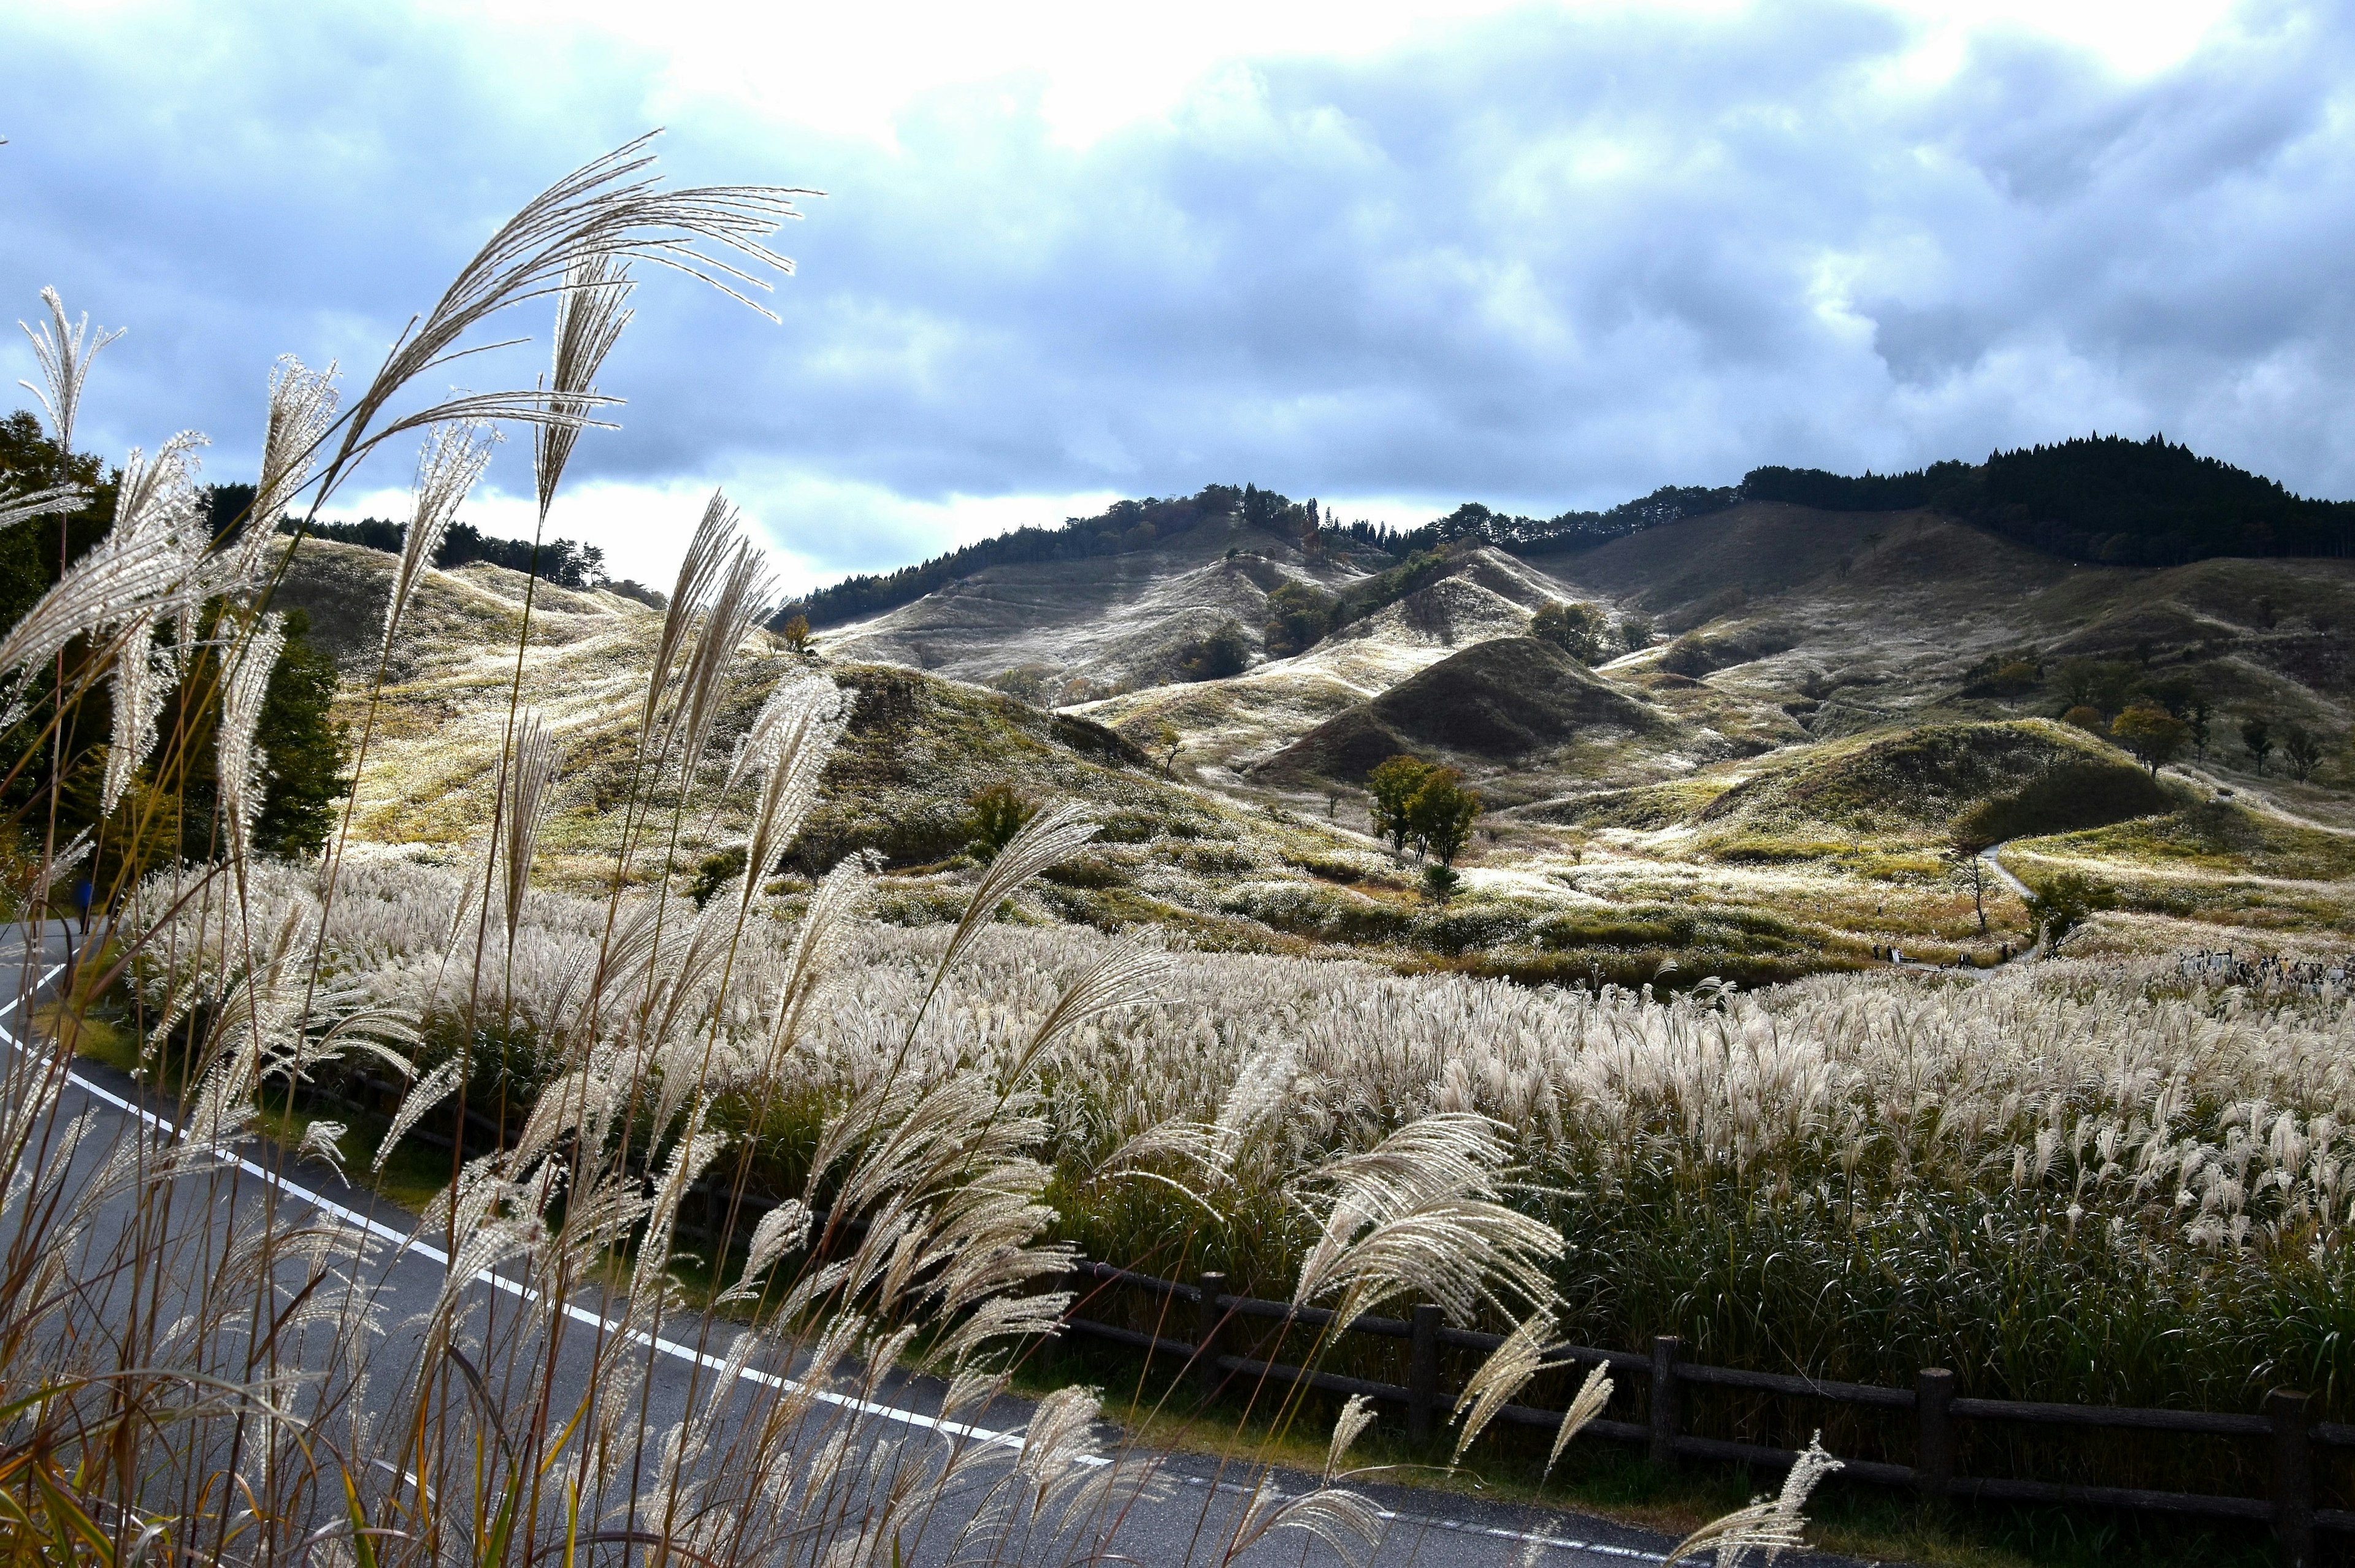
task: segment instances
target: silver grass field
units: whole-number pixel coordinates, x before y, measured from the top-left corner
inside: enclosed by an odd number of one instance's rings
[[[637,718],[623,837],[602,899],[534,890],[537,835],[567,767],[517,647],[494,820],[467,869],[428,869],[338,835],[315,865],[277,863],[250,848],[265,763],[255,729],[283,630],[272,606],[277,517],[313,518],[371,453],[417,447],[414,507],[387,603],[346,822],[368,795],[376,703],[411,595],[504,426],[528,430],[543,527],[576,443],[616,408],[596,376],[628,316],[633,268],[683,271],[751,305],[790,264],[767,246],[799,191],[662,187],[642,141],[568,176],[509,219],[357,389],[290,357],[270,377],[253,515],[220,535],[204,518],[193,433],[123,457],[112,528],[0,642],[9,719],[47,725],[15,775],[59,785],[75,699],[102,685],[112,701],[101,830],[69,843],[30,823],[41,851],[15,894],[33,920],[77,865],[117,865],[67,1011],[112,987],[130,997],[154,1117],[119,1115],[69,1083],[65,1026],[5,1055],[0,1328],[0,1528],[16,1562],[906,1563],[1098,1561],[1161,1477],[1157,1455],[1109,1442],[1087,1388],[1009,1404],[1010,1378],[1063,1313],[1073,1249],[1156,1268],[1224,1260],[1262,1288],[1353,1316],[1425,1300],[1511,1336],[1465,1379],[1451,1450],[1470,1462],[1492,1415],[1533,1377],[1592,1285],[1582,1213],[1667,1180],[1789,1211],[1853,1212],[1912,1190],[2067,1196],[2072,1232],[2206,1261],[2327,1254],[2340,1223],[2342,1013],[2225,1007],[2143,976],[2067,971],[1945,994],[1837,985],[1658,1004],[1162,952],[1147,942],[999,927],[999,909],[1094,833],[1073,809],[1045,809],[984,869],[954,925],[911,933],[869,923],[855,857],[785,910],[750,875],[698,909],[674,891],[683,832],[730,803],[756,873],[793,841],[847,718],[844,695],[815,673],[783,680],[741,733],[721,733],[719,692],[773,599],[766,563],[715,496],[681,563]],[[395,1087],[374,1164],[442,1125],[448,1169],[405,1240],[293,1198],[267,1179],[297,1158],[357,1165],[335,1120],[264,1140],[264,1123],[367,1079]],[[1240,1438],[1229,1467],[1245,1499],[1204,1516],[1185,1555],[1219,1563],[1287,1539],[1362,1561],[1382,1530],[1348,1461],[1369,1412],[1342,1407],[1319,1476],[1290,1492]],[[158,729],[162,692],[194,679],[217,717],[215,854],[198,860],[133,854],[176,804],[153,788],[188,736]],[[1813,1448],[1780,1492],[1716,1521],[1676,1551],[1724,1563],[1796,1548],[1809,1489],[1834,1462]],[[51,295],[37,340],[50,438],[68,454],[83,382],[104,344]],[[419,389],[520,332],[517,309],[552,312],[554,349],[533,386],[430,399]],[[651,1371],[663,1339],[698,1352],[684,1405],[659,1406]],[[10,527],[38,528],[80,499],[66,485],[0,499]],[[394,1314],[384,1281],[443,1259],[425,1307]],[[725,1193],[718,1235],[682,1244],[690,1193]],[[896,1420],[915,1374],[936,1425]],[[485,1117],[496,1138],[471,1157],[464,1130]]]

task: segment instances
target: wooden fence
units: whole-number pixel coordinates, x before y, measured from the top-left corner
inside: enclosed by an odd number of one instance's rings
[[[1632,1376],[1644,1381],[1646,1421],[1593,1420],[1583,1433],[1646,1446],[1652,1462],[1665,1466],[1685,1457],[1785,1469],[1797,1456],[1790,1450],[1699,1435],[1682,1430],[1683,1390],[1722,1387],[1913,1414],[1914,1464],[1843,1460],[1842,1477],[1912,1489],[1928,1499],[2063,1505],[2235,1520],[2270,1526],[2293,1568],[2311,1568],[2318,1531],[2355,1532],[2355,1511],[2314,1505],[2317,1449],[2355,1449],[2355,1425],[2313,1421],[2309,1395],[2286,1389],[2269,1392],[2255,1414],[2107,1407],[1959,1397],[1952,1371],[1925,1368],[1908,1390],[1704,1365],[1684,1360],[1678,1337],[1654,1338],[1649,1354],[1565,1344],[1548,1348],[1549,1362],[1608,1363],[1614,1380]],[[1445,1326],[1438,1307],[1418,1307],[1408,1318],[1360,1317],[1346,1331],[1406,1342],[1407,1382],[1398,1384],[1300,1368],[1235,1353],[1242,1319],[1329,1329],[1334,1313],[1228,1294],[1224,1275],[1206,1273],[1193,1285],[1082,1261],[1077,1277],[1105,1286],[1139,1290],[1193,1310],[1193,1338],[1179,1339],[1128,1328],[1082,1314],[1096,1295],[1084,1290],[1064,1326],[1074,1334],[1146,1352],[1183,1358],[1207,1394],[1238,1377],[1355,1394],[1404,1407],[1410,1439],[1427,1441],[1453,1394],[1440,1378],[1443,1348],[1493,1351],[1504,1337]],[[2152,1490],[1958,1474],[1955,1464],[1955,1424],[1968,1421],[2232,1437],[2264,1442],[2269,1450],[2270,1496],[2257,1497]],[[1508,1404],[1497,1420],[1558,1431],[1561,1412]]]

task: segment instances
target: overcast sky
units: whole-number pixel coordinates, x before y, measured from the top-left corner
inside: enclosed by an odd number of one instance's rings
[[[1250,481],[1405,524],[1473,499],[1532,514],[1611,504],[1666,484],[1729,483],[1761,463],[1883,470],[2093,431],[2167,434],[2321,496],[2355,495],[2355,8],[2342,4],[1833,3],[1522,5],[1193,0],[1140,22],[1134,7],[633,5],[203,5],[1,8],[0,321],[33,316],[42,284],[128,336],[98,362],[82,443],[112,455],[191,425],[210,434],[209,477],[250,480],[267,371],[282,351],[364,374],[499,219],[566,168],[656,124],[675,178],[820,187],[781,244],[800,264],[774,298],[782,326],[677,281],[652,283],[603,381],[629,400],[620,432],[588,436],[552,527],[605,547],[620,572],[666,579],[703,494],[723,485],[760,525],[795,584],[900,563],[1004,528],[1095,510],[1104,499]],[[528,531],[528,440],[511,442],[466,515],[493,532]],[[405,459],[367,475],[336,512],[396,514]],[[530,379],[538,346],[473,384]],[[9,381],[33,368],[20,338],[0,352]]]

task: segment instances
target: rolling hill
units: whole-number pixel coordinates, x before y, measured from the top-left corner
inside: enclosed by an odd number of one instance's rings
[[[2034,879],[2069,869],[2111,886],[2120,906],[2074,942],[2133,947],[2336,942],[2355,924],[2355,761],[2345,742],[2355,705],[2355,560],[2266,555],[2141,567],[2067,560],[2013,529],[1921,500],[1921,485],[1784,477],[1739,491],[1693,492],[1558,528],[1465,507],[1419,536],[1303,527],[1314,505],[1215,486],[1182,502],[1136,503],[843,588],[809,656],[763,636],[747,653],[720,739],[804,656],[858,693],[857,717],[808,832],[778,869],[784,895],[842,852],[879,852],[893,908],[923,920],[969,875],[967,803],[989,784],[1092,805],[1108,826],[1104,844],[1031,917],[1166,926],[1203,945],[1370,955],[1535,977],[1771,976],[1863,962],[1891,942],[1936,959],[1983,954],[2028,923],[2009,893],[1990,899],[1985,939],[1945,841],[1965,813],[2003,825],[2006,859]],[[464,854],[486,809],[524,579],[480,562],[432,576],[390,667],[363,830],[416,853]],[[656,613],[609,592],[541,587],[526,664],[570,747],[618,758]],[[1488,805],[1452,902],[1433,904],[1372,833],[1360,787],[1370,766],[1401,752],[1459,767]],[[354,684],[368,673],[387,557],[313,540],[286,582]],[[550,829],[547,873],[593,880],[625,782],[591,768]],[[2201,715],[2201,743],[2159,778],[2063,712],[2099,725],[2134,701]],[[1550,605],[1586,605],[1602,645],[1581,656],[1532,632]],[[1235,674],[1188,680],[1223,626],[1239,635]],[[725,815],[684,832],[686,861],[725,848],[735,827]],[[2301,778],[2283,774],[2291,734],[2318,738]],[[2260,721],[2275,743],[2264,767],[2242,731]]]

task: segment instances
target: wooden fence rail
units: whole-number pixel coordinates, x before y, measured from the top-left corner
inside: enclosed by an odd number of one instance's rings
[[[1924,1368],[1910,1390],[1710,1366],[1687,1361],[1677,1336],[1660,1336],[1648,1354],[1563,1343],[1547,1349],[1549,1362],[1607,1363],[1614,1374],[1645,1379],[1646,1421],[1593,1420],[1582,1430],[1599,1437],[1646,1445],[1653,1461],[1665,1465],[1688,1457],[1785,1469],[1797,1457],[1791,1450],[1698,1435],[1682,1430],[1683,1389],[1714,1387],[1817,1399],[1834,1403],[1914,1413],[1915,1464],[1844,1460],[1841,1474],[1849,1478],[1911,1488],[1930,1499],[2069,1505],[2243,1520],[2270,1526],[2292,1568],[2311,1568],[2318,1531],[2355,1532],[2355,1511],[2314,1506],[2316,1450],[2355,1448],[2355,1425],[2313,1422],[2309,1396],[2286,1389],[2269,1392],[2257,1414],[2095,1406],[1958,1397],[1951,1371]],[[1190,1285],[1083,1260],[1075,1275],[1103,1286],[1142,1290],[1193,1309],[1190,1339],[1144,1332],[1082,1315],[1092,1296],[1084,1291],[1064,1323],[1069,1332],[1153,1354],[1181,1358],[1206,1394],[1238,1378],[1297,1385],[1404,1406],[1411,1439],[1430,1439],[1439,1410],[1455,1396],[1440,1379],[1443,1346],[1487,1352],[1504,1337],[1446,1327],[1437,1307],[1418,1307],[1410,1318],[1360,1317],[1347,1331],[1408,1341],[1407,1382],[1394,1383],[1287,1365],[1240,1354],[1230,1341],[1238,1319],[1258,1319],[1329,1329],[1336,1320],[1331,1311],[1231,1295],[1224,1275],[1208,1273]],[[2269,1443],[2271,1491],[2267,1498],[2165,1491],[1957,1474],[1955,1435],[1957,1422],[2009,1423],[2261,1439]],[[1499,1420],[1558,1431],[1563,1413],[1508,1404]]]

